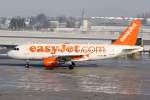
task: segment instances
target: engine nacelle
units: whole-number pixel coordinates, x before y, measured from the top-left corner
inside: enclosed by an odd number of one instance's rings
[[[50,68],[50,69],[54,68],[58,66],[58,62],[57,58],[45,58],[43,62],[44,67],[46,68]]]

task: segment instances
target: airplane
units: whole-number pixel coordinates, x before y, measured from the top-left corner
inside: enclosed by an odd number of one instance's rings
[[[45,68],[50,69],[52,69],[58,67],[62,64],[69,64],[68,68],[73,70],[76,65],[75,62],[84,61],[96,60],[101,59],[105,59],[118,57],[118,56],[130,54],[142,51],[143,49],[144,48],[140,46],[136,46],[136,42],[138,37],[138,32],[139,34],[140,30],[142,24],[140,19],[134,19],[126,29],[124,30],[116,41],[109,45],[110,44],[68,44],[64,43],[60,44],[28,44],[20,45],[16,46],[12,51],[11,49],[8,53],[8,56],[15,59],[19,59],[26,60],[26,64],[25,65],[28,69],[30,65],[29,62],[31,60],[43,60],[43,64]]]

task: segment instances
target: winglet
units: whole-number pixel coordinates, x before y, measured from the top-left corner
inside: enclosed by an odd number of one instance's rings
[[[116,45],[135,45],[138,37],[138,32],[139,34],[140,30],[142,24],[140,19],[135,19],[135,21],[134,19],[126,30],[122,32],[118,39],[112,44]]]

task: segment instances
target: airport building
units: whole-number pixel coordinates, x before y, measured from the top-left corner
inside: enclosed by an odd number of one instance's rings
[[[64,23],[62,26],[61,24],[61,28],[56,28],[54,32],[48,31],[13,31],[1,30],[0,33],[0,45],[16,45],[32,43],[86,43],[93,44],[91,43],[107,44],[111,44],[120,34],[128,25],[133,18],[111,17],[91,17],[90,19],[86,18],[83,22],[83,26],[80,28],[65,28],[66,24]],[[143,41],[139,44],[144,45],[144,46],[146,50],[150,50],[150,26],[147,24],[148,25],[143,24],[146,26],[143,26],[140,34],[139,37]],[[56,27],[60,27],[60,23],[59,22],[55,20],[56,21],[50,21],[50,23]],[[148,18],[147,21],[148,24],[150,20]]]

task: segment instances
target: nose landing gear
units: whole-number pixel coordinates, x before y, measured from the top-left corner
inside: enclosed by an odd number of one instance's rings
[[[30,68],[29,60],[26,60],[25,68]]]

